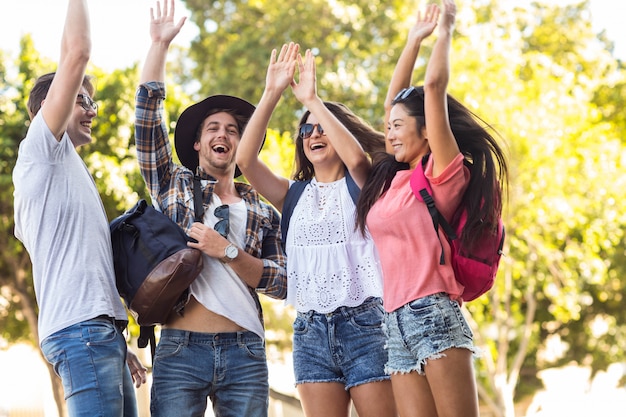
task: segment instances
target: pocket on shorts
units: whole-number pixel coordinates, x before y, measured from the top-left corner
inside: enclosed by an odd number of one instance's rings
[[[381,304],[373,304],[370,308],[353,315],[350,320],[353,325],[359,328],[364,329],[377,329],[381,328],[384,318],[384,311]]]
[[[412,335],[415,339],[414,343],[434,337],[439,338],[439,332],[447,327],[446,322],[445,314],[442,308],[436,304],[440,303],[422,299],[418,299],[408,304],[408,314],[403,314],[400,319],[400,324],[401,332],[407,336]]]
[[[409,309],[414,312],[419,312],[424,310],[429,309],[436,305],[449,300],[448,296],[442,293],[437,293],[413,300],[407,304]]]
[[[308,331],[309,325],[309,321],[307,318],[300,316],[302,315],[297,315],[295,320],[293,324],[293,328],[294,334],[306,334]]]

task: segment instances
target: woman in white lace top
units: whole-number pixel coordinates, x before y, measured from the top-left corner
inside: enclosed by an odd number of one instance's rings
[[[314,57],[308,49],[303,60],[297,44],[292,43],[272,52],[267,74],[265,91],[243,134],[237,153],[237,164],[252,186],[287,217],[286,197],[290,189],[301,188],[290,219],[284,243],[287,255],[288,283],[287,302],[296,308],[293,348],[295,377],[306,417],[348,417],[352,400],[360,417],[384,417],[396,415],[390,380],[384,371],[387,356],[384,346],[382,295],[382,277],[377,253],[371,238],[363,236],[356,227],[356,209],[354,195],[363,185],[371,167],[370,154],[384,150],[384,135],[376,131],[342,104],[322,101],[317,94]],[[300,121],[296,143],[296,173],[293,181],[276,175],[257,158],[270,118],[282,94],[290,84],[296,97],[307,109]],[[300,80],[294,79],[297,66]]]

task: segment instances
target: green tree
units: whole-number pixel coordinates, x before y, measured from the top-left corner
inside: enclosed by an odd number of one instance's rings
[[[623,64],[610,55],[611,45],[604,34],[593,34],[587,2],[557,8],[529,2],[512,8],[502,2],[459,1],[458,25],[453,43],[451,93],[500,131],[509,153],[511,180],[504,213],[507,232],[506,249],[494,290],[467,305],[478,345],[484,349],[485,356],[477,362],[481,400],[493,416],[515,416],[514,404],[541,387],[536,375],[539,369],[575,362],[598,371],[613,362],[625,360],[626,312],[621,308],[626,292],[623,276],[626,271],[626,222],[623,191],[626,180],[626,120],[622,110],[626,101],[626,76]],[[207,5],[197,0],[185,1],[200,32],[188,50],[176,49],[170,63],[166,115],[172,133],[179,113],[191,102],[213,93],[235,94],[256,102],[261,94],[270,51],[293,39],[306,48],[317,48],[319,91],[324,99],[344,102],[364,118],[380,128],[383,97],[407,30],[416,13],[412,5],[397,1],[352,2],[316,0],[303,4],[290,0],[277,4],[262,0],[244,2],[219,0]],[[36,340],[36,309],[27,254],[12,236],[13,218],[11,173],[18,145],[28,125],[24,102],[35,76],[54,68],[38,56],[29,37],[24,37],[15,80],[9,76],[12,68],[6,59],[0,60],[0,136],[1,226],[4,232],[0,241],[0,331],[6,340]],[[95,143],[81,151],[95,179],[111,219],[146,193],[135,166],[132,109],[137,76],[135,67],[106,74],[96,69],[100,113],[94,129]],[[274,116],[261,157],[282,175],[289,176],[293,160],[292,130],[302,110],[288,91]],[[280,350],[289,349],[291,310],[263,298],[269,339]],[[426,40],[414,75],[419,84],[432,41]],[[562,350],[556,354],[548,347],[556,345]]]
[[[280,4],[267,0],[241,1],[220,0],[209,3],[199,0],[184,0],[191,13],[191,20],[199,28],[199,36],[191,43],[189,56],[193,63],[190,77],[200,85],[199,94],[206,95],[220,93],[239,95],[254,103],[258,101],[264,88],[266,71],[271,50],[291,41],[299,43],[303,49],[312,49],[317,57],[318,90],[324,100],[345,102],[365,120],[382,129],[382,102],[396,57],[392,54],[402,46],[408,23],[404,17],[415,13],[406,2],[374,0],[340,1],[312,0],[305,3],[293,0],[284,0]],[[280,131],[292,131],[302,108],[288,91],[274,114],[273,125]]]
[[[475,8],[474,20],[461,27],[454,46],[453,92],[499,130],[507,140],[510,154],[511,180],[505,214],[508,235],[506,253],[495,289],[482,299],[467,306],[473,317],[478,340],[485,348],[485,359],[479,362],[481,373],[481,397],[497,416],[515,416],[514,402],[537,389],[536,372],[543,368],[574,362],[592,367],[594,372],[625,358],[617,347],[622,345],[625,333],[623,310],[618,307],[625,291],[619,273],[624,270],[624,216],[618,208],[624,197],[620,190],[626,180],[625,149],[616,132],[624,128],[623,118],[607,110],[623,106],[625,96],[615,92],[608,99],[605,95],[615,83],[623,83],[625,74],[611,55],[606,44],[592,32],[586,3],[559,8],[534,3],[526,8],[513,10],[498,7],[494,4]],[[549,347],[557,344],[563,351],[558,355],[551,355]],[[603,112],[616,115],[612,120],[603,118]]]

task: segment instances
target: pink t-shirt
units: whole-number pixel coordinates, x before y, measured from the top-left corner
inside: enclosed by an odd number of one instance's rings
[[[367,225],[379,252],[383,273],[383,297],[385,310],[391,312],[413,300],[440,292],[448,293],[452,299],[458,298],[463,290],[463,286],[455,280],[454,273],[450,264],[450,248],[443,232],[440,227],[440,241],[436,236],[431,218],[425,204],[416,198],[411,189],[409,181],[413,171],[406,170],[398,172],[392,181],[390,188],[372,207],[367,217]],[[425,173],[433,188],[433,197],[440,212],[449,220],[456,209],[469,182],[469,170],[463,165],[463,155],[459,154],[437,178],[432,178],[432,156],[425,167]],[[442,240],[445,257],[445,265],[439,265]]]

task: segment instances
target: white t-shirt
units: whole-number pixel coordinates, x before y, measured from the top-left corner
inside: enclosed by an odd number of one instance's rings
[[[219,260],[203,254],[203,270],[190,286],[190,293],[207,309],[227,318],[264,339],[264,329],[259,317],[255,301],[247,285],[233,270],[230,265],[223,263]],[[228,240],[237,246],[242,251],[245,246],[247,211],[245,200],[229,205],[229,231]],[[219,196],[213,194],[210,205],[205,211],[203,223],[212,228],[219,219],[215,217],[214,210],[222,204]]]
[[[120,320],[127,320],[127,315],[116,289],[109,226],[102,202],[94,182],[83,161],[77,153],[68,135],[64,133],[62,140],[57,141],[39,112],[32,122],[25,139],[20,143],[17,161],[13,172],[15,221],[15,236],[22,241],[31,258],[36,296],[39,308],[39,338],[40,342],[48,336],[71,325],[102,315],[107,315]]]
[[[369,237],[365,238],[356,227],[356,208],[347,188],[345,178],[331,183],[318,183],[314,177],[306,187],[295,207],[290,221],[286,242],[288,281],[287,302],[301,312],[313,310],[319,313],[329,313],[342,306],[353,307],[358,306],[369,297],[382,297],[382,275],[377,252],[373,242]]]

